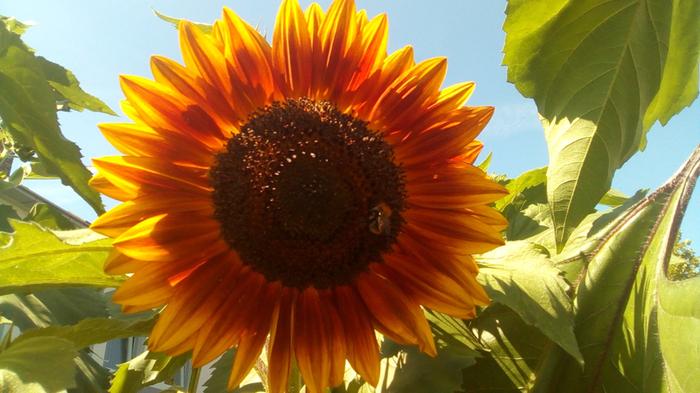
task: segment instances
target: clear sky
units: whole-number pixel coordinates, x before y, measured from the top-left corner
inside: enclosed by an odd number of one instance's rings
[[[85,90],[101,98],[117,112],[122,95],[118,85],[118,74],[150,75],[148,63],[150,55],[156,53],[180,60],[176,30],[154,16],[153,8],[168,15],[210,23],[220,16],[222,6],[227,5],[270,37],[279,0],[97,0],[17,0],[0,3],[0,14],[36,24],[24,36],[25,41],[41,55],[70,69],[76,74]],[[417,60],[446,55],[449,62],[446,85],[465,80],[475,80],[477,88],[469,103],[476,105],[494,105],[496,109],[493,119],[481,136],[486,152],[494,152],[490,171],[514,176],[526,170],[546,165],[548,152],[533,100],[523,98],[512,85],[506,82],[506,68],[501,66],[504,35],[502,27],[506,0],[443,0],[419,1],[358,0],[358,7],[367,9],[370,16],[382,12],[388,13],[390,29],[390,51],[408,44],[413,45]],[[616,175],[613,186],[629,195],[639,188],[656,188],[672,175],[700,142],[700,104],[697,100],[694,105],[672,119],[666,127],[655,126],[651,129],[647,150],[634,156]],[[121,120],[101,113],[60,113],[63,133],[81,146],[87,164],[90,157],[114,154],[115,150],[103,139],[95,124]],[[87,219],[94,219],[94,212],[71,191],[51,181],[34,181],[29,184],[36,191],[67,209]],[[700,196],[692,199],[682,230],[685,237],[692,238],[696,249],[700,248]],[[330,1],[319,1],[325,8]],[[302,0],[304,6],[311,2]]]

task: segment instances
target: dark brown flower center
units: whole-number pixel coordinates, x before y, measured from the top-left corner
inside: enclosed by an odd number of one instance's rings
[[[280,280],[285,286],[326,288],[348,283],[371,263],[381,261],[381,254],[393,245],[401,226],[405,192],[401,168],[394,164],[392,149],[378,133],[367,128],[367,123],[340,112],[330,103],[303,98],[277,102],[254,113],[238,134],[229,141],[226,150],[218,155],[210,173],[214,191],[215,216],[221,223],[224,238],[239,254],[243,261],[271,281]]]

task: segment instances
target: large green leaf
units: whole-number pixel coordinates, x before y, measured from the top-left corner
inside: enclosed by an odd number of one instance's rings
[[[161,382],[173,376],[176,372],[182,368],[189,358],[189,354],[173,357],[160,353],[146,351],[135,358],[127,362],[120,365],[115,374],[111,385],[109,389],[109,393],[138,393],[145,387]]]
[[[25,331],[15,342],[18,342],[36,337],[58,337],[71,341],[77,349],[81,349],[96,344],[116,339],[137,336],[145,336],[150,334],[154,321],[153,319],[131,321],[127,321],[118,319],[96,318],[85,319],[74,325],[66,326],[53,326]]]
[[[47,170],[61,177],[63,183],[70,186],[99,213],[104,211],[99,194],[87,185],[91,174],[81,162],[80,149],[62,135],[57,121],[55,96],[44,72],[41,62],[29,48],[23,43],[18,35],[9,31],[1,20],[0,22],[0,92],[0,113],[4,126],[9,132],[16,143],[35,150]]]
[[[700,335],[700,277],[679,281],[667,279],[666,270],[684,212],[700,171],[700,146],[681,171],[657,191],[634,205],[604,228],[594,242],[583,244],[581,252],[584,265],[575,294],[575,332],[585,360],[585,369],[563,357],[561,351],[552,351],[542,362],[554,378],[538,378],[536,391],[559,392],[565,387],[571,392],[700,392],[700,381],[697,377],[700,353],[697,339]]]
[[[58,393],[74,386],[74,366],[73,359],[77,353],[71,342],[63,339],[52,337],[37,337],[32,339],[14,343],[7,349],[0,353],[0,392],[7,393]]]
[[[82,89],[79,82],[73,73],[65,68],[42,57],[37,57],[38,62],[49,83],[56,95],[54,100],[58,102],[65,101],[65,105],[70,109],[80,111],[87,109],[91,111],[115,115],[117,114],[103,102],[99,99],[89,94]]]
[[[556,347],[535,328],[525,323],[515,312],[500,304],[494,303],[481,313],[478,318],[470,322],[470,327],[484,346],[486,351],[483,356],[476,359],[476,364],[463,371],[463,380],[462,387],[466,393],[488,392],[501,393],[513,393],[529,391],[534,381],[540,365],[541,355]]]
[[[583,360],[574,335],[574,327],[571,301],[567,293],[568,285],[549,258],[546,249],[529,242],[517,241],[508,243],[504,246],[483,255],[478,259],[480,270],[479,279],[492,299],[511,308],[527,323],[538,328],[550,339],[564,349],[579,362]]]
[[[102,269],[103,262],[111,248],[110,239],[104,239],[77,245],[71,245],[64,242],[51,232],[35,224],[13,221],[14,231],[11,242],[0,249],[0,294],[15,292],[19,290],[30,290],[53,287],[80,286],[115,287],[123,281],[123,277],[106,275]]]
[[[643,145],[644,135],[657,119],[664,121],[694,100],[698,91],[698,53],[700,42],[700,2],[692,0],[510,0],[504,28],[507,34],[504,63],[508,68],[508,77],[525,96],[534,98],[543,121],[550,154],[550,164],[548,170],[547,194],[552,213],[558,249],[562,248],[571,232],[585,216],[591,212],[610,186],[614,172]]]

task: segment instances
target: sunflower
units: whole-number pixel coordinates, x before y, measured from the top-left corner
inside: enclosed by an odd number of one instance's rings
[[[375,329],[397,343],[414,345],[433,356],[437,351],[422,306],[462,318],[473,318],[476,308],[490,301],[476,280],[477,270],[472,254],[485,252],[501,244],[505,221],[489,204],[503,196],[504,190],[472,164],[483,146],[474,140],[492,116],[493,108],[463,106],[475,86],[466,82],[442,89],[447,60],[438,57],[415,64],[411,46],[387,55],[387,16],[367,17],[365,11],[357,11],[352,0],[335,0],[325,13],[317,3],[303,11],[296,0],[286,0],[281,4],[271,43],[228,8],[208,33],[185,21],[178,26],[184,65],[156,55],[150,59],[154,80],[122,75],[123,110],[133,122],[99,125],[106,138],[125,155],[93,160],[98,172],[90,183],[101,192],[123,202],[96,220],[91,228],[113,238],[115,250],[104,267],[112,274],[133,273],[113,297],[128,313],[163,307],[149,340],[150,349],[174,355],[191,351],[194,367],[205,365],[231,347],[238,347],[228,386],[238,386],[266,346],[270,392],[285,392],[292,363],[296,362],[310,393],[342,383],[346,359],[365,380],[376,385],[379,377],[379,355]]]

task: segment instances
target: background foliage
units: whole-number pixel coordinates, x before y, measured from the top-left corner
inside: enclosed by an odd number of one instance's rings
[[[504,63],[508,68],[508,80],[537,104],[550,154],[548,167],[532,169],[513,179],[494,175],[511,193],[495,205],[509,220],[505,246],[479,257],[481,281],[494,301],[473,320],[463,321],[425,310],[438,343],[438,356],[434,359],[386,340],[382,343],[382,378],[377,388],[368,385],[348,367],[345,384],[332,392],[689,392],[699,392],[700,336],[700,260],[678,231],[700,170],[700,147],[668,182],[655,191],[627,196],[609,188],[617,168],[646,145],[646,133],[657,120],[663,124],[697,98],[700,45],[700,1],[689,0],[509,0],[506,13]],[[129,318],[116,311],[105,289],[118,286],[124,277],[106,275],[100,268],[111,248],[109,240],[81,227],[82,221],[45,200],[26,210],[0,204],[0,392],[137,392],[150,385],[172,393],[186,389],[169,383],[176,371],[187,365],[188,354],[176,357],[146,351],[114,369],[106,369],[90,350],[91,345],[115,339],[148,335],[156,312]],[[24,192],[20,182],[30,177],[58,177],[98,212],[104,211],[99,195],[86,185],[91,173],[83,166],[79,148],[61,134],[56,111],[96,111],[114,114],[104,103],[82,90],[74,74],[34,53],[20,38],[28,26],[10,17],[0,17],[0,191],[7,202]],[[203,392],[222,392],[235,351],[231,350],[214,362]],[[237,392],[265,391],[266,366],[262,358]],[[298,391],[304,383],[294,374],[289,391]],[[159,13],[168,22],[178,20]],[[488,158],[480,167],[488,171]]]

